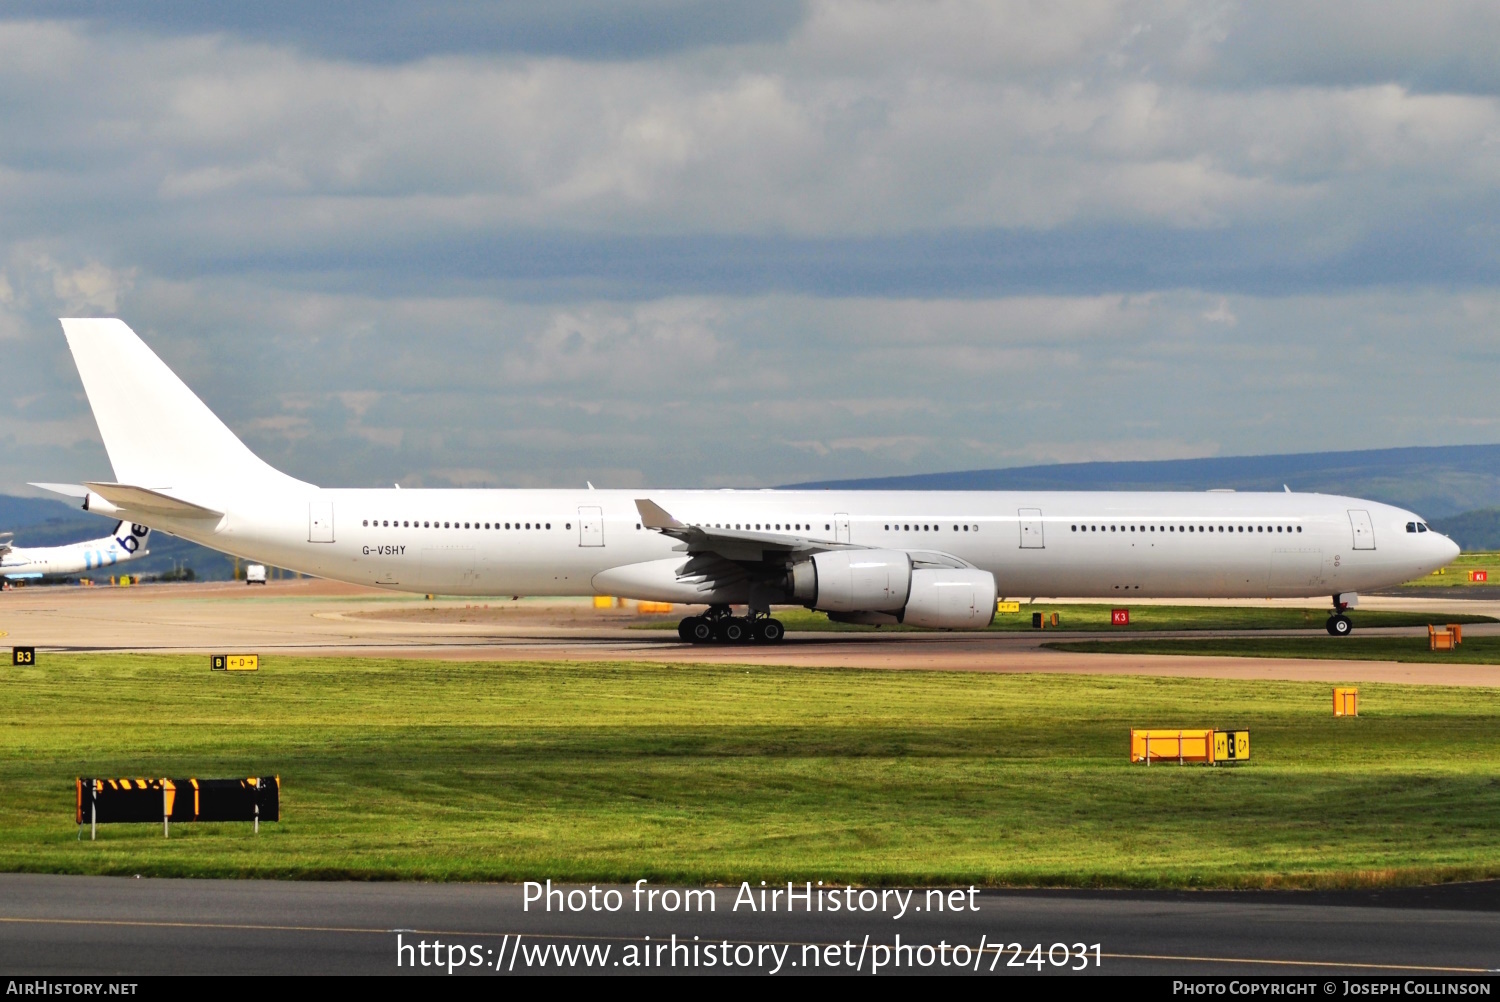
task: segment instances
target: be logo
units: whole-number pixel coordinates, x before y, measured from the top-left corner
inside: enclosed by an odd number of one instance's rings
[[[128,535],[116,536],[116,543],[128,553],[134,553],[139,549],[142,539],[148,535],[150,531],[148,527],[137,524],[132,524]]]
[[[1122,626],[1129,625],[1130,621],[1129,609],[1118,608],[1111,611],[1111,624],[1117,626]]]

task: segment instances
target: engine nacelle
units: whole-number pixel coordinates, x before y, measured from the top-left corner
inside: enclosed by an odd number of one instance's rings
[[[791,590],[796,599],[815,609],[831,612],[894,612],[906,606],[913,576],[910,555],[901,551],[875,550],[842,550],[819,553],[794,565],[791,572]]]
[[[983,629],[991,623],[996,613],[997,589],[995,579],[990,572],[974,569],[921,569],[911,572],[910,593],[901,617],[902,624],[930,628],[963,629]]]

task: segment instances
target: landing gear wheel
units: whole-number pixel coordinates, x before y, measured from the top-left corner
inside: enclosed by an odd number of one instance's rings
[[[1341,614],[1336,614],[1328,619],[1326,626],[1327,632],[1331,635],[1340,637],[1349,635],[1352,631],[1352,623],[1348,616]]]
[[[754,639],[759,642],[772,644],[779,643],[784,639],[785,631],[783,624],[779,620],[769,618],[756,621],[754,628]]]
[[[716,632],[716,639],[724,643],[736,644],[748,641],[750,634],[749,623],[745,620],[737,617],[729,617],[719,621]]]
[[[715,632],[713,624],[702,617],[690,617],[683,622],[689,624],[687,639],[691,642],[697,644],[709,643],[715,639]]]
[[[685,642],[691,642],[692,638],[691,629],[698,617],[686,617],[680,621],[677,630],[680,639]]]

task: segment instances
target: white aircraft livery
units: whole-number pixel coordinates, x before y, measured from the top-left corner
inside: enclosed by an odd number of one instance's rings
[[[95,571],[146,555],[150,531],[148,527],[123,520],[116,525],[113,535],[88,541],[52,547],[15,547],[10,544],[11,533],[0,534],[0,575],[7,579],[36,579]]]
[[[365,489],[320,488],[277,471],[254,455],[134,333],[119,319],[65,319],[61,322],[114,472],[114,480],[47,487],[84,497],[84,508],[153,527],[247,559],[337,580],[417,593],[564,595],[604,594],[709,607],[682,622],[679,633],[692,642],[779,641],[784,634],[770,607],[801,604],[846,621],[976,630],[992,622],[998,597],[1199,598],[1332,597],[1329,632],[1347,634],[1358,592],[1407,581],[1450,563],[1460,549],[1414,513],[1364,499],[1299,493],[1176,492]]]

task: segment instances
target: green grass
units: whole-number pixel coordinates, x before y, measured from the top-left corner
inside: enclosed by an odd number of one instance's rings
[[[742,879],[1146,886],[1333,885],[1500,876],[1500,690],[1361,685],[1361,718],[1333,720],[1328,685],[1142,678],[604,664],[471,663],[270,657],[257,675],[210,674],[205,657],[48,654],[38,667],[5,671],[0,709],[0,869],[89,873],[446,880],[516,879],[737,881]],[[285,820],[253,836],[247,825],[179,825],[165,842],[155,825],[101,826],[101,841],[74,840],[73,776],[237,776],[281,774]],[[1249,727],[1254,759],[1234,768],[1130,766],[1125,760],[1130,726]]]
[[[1500,636],[1470,636],[1454,651],[1431,651],[1427,637],[1336,638],[1326,637],[1255,637],[1226,640],[1167,639],[1112,641],[1080,641],[1043,644],[1047,648],[1075,653],[1150,654],[1175,655],[1280,658],[1298,658],[1435,663],[1500,664]],[[1495,679],[1500,684],[1500,672]]]
[[[1330,611],[1325,608],[1295,608],[1280,606],[1193,606],[1133,605],[1124,600],[1119,604],[1130,609],[1131,624],[1121,627],[1111,626],[1111,605],[1094,603],[1048,603],[1022,604],[1020,613],[999,613],[989,628],[993,631],[1032,631],[1032,612],[1042,612],[1051,631],[1050,618],[1055,611],[1060,616],[1059,632],[1111,631],[1119,633],[1201,630],[1323,630]],[[1432,614],[1380,611],[1359,612],[1360,627],[1414,627],[1442,623],[1496,622],[1493,617],[1470,614]],[[775,614],[789,630],[823,632],[904,632],[917,629],[900,626],[877,627],[833,622],[823,613],[797,608],[778,609]],[[634,625],[630,628],[650,630],[676,630],[679,616]]]
[[[1488,552],[1462,553],[1453,563],[1431,574],[1404,583],[1403,587],[1483,587],[1500,585],[1500,553]],[[1469,582],[1468,575],[1469,570],[1487,570],[1490,574],[1487,582]]]

